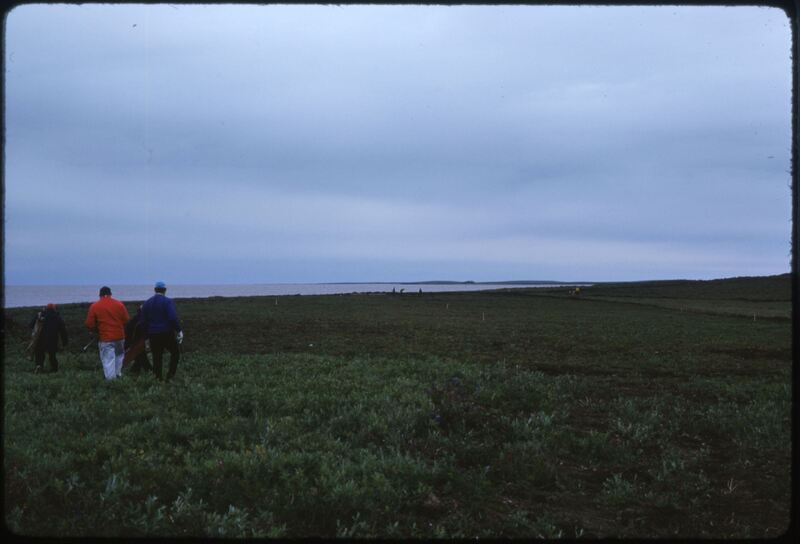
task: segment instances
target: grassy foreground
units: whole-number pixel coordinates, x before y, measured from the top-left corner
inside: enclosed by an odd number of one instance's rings
[[[715,281],[598,285],[573,298],[566,289],[533,289],[467,293],[271,297],[177,300],[186,332],[185,355],[174,383],[159,384],[149,376],[129,377],[104,383],[95,351],[78,353],[88,339],[80,327],[89,304],[60,307],[72,337],[57,374],[36,375],[22,353],[32,308],[4,311],[4,481],[6,526],[18,534],[59,536],[398,537],[770,537],[786,532],[790,517],[791,396],[791,300],[789,276]]]

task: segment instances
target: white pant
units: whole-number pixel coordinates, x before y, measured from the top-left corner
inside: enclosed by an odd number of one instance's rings
[[[98,346],[104,373],[106,380],[112,380],[121,376],[122,367],[124,356],[124,340],[108,342],[99,342]]]

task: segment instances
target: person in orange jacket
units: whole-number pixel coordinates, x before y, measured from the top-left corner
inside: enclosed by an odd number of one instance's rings
[[[104,373],[106,380],[112,380],[120,376],[124,357],[124,340],[125,336],[124,325],[129,319],[128,311],[121,302],[111,297],[111,289],[104,285],[99,292],[100,299],[90,306],[85,323],[86,328],[98,335],[99,339],[98,346]]]

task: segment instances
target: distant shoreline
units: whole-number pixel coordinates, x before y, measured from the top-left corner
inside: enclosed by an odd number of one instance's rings
[[[187,287],[214,286],[224,286],[228,287],[239,286],[280,285],[286,286],[299,285],[568,285],[606,283],[610,282],[584,281],[525,280],[479,281],[466,280],[462,281],[454,280],[433,280],[429,281],[333,281],[311,282],[246,282],[224,283],[190,283],[172,284]],[[79,288],[98,288],[102,285],[117,286],[139,287],[152,288],[152,284],[132,284],[116,282],[99,282],[93,283],[35,284],[5,284],[5,287],[24,288],[62,288],[66,287]],[[656,280],[634,280],[638,281],[658,281]]]
[[[358,282],[275,284],[209,284],[203,285],[167,284],[167,295],[174,299],[225,297],[278,296],[318,296],[359,293],[387,293],[422,290],[428,293],[434,292],[477,291],[501,288],[544,288],[560,286],[582,286],[591,284],[548,282],[470,282],[440,281],[436,282],[382,282],[362,283]],[[17,286],[9,285],[4,289],[3,308],[35,307],[50,303],[61,304],[88,303],[97,300],[99,285],[79,285]],[[153,295],[152,285],[116,285],[109,282],[113,297],[125,302],[142,301]]]
[[[337,294],[411,292],[421,289],[425,292],[463,292],[510,288],[557,288],[599,286],[667,285],[671,284],[694,283],[710,285],[734,281],[747,281],[759,278],[789,278],[789,273],[770,276],[743,276],[705,280],[670,279],[617,282],[606,281],[586,282],[568,282],[548,280],[538,281],[533,280],[471,281],[436,280],[412,282],[339,282],[317,283],[213,284],[168,284],[168,296],[178,299],[224,297],[276,296],[320,296]],[[94,302],[97,298],[100,284],[87,285],[5,285],[3,293],[3,308],[13,308],[41,306],[48,303],[65,304]],[[152,284],[120,284],[108,283],[115,298],[125,301],[143,301],[153,295]]]
[[[543,281],[529,280],[523,280],[515,281],[511,280],[499,281],[472,281],[432,280],[430,281],[400,282],[387,282],[383,281],[373,282],[319,282],[314,284],[319,285],[360,285],[364,284],[383,285],[479,285],[569,285],[595,283],[597,282],[573,282],[555,281],[547,280]]]

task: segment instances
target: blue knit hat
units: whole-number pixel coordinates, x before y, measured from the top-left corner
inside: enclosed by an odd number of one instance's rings
[[[159,289],[166,289],[166,286],[164,282],[162,281],[157,281],[155,284],[154,289],[158,290]]]

